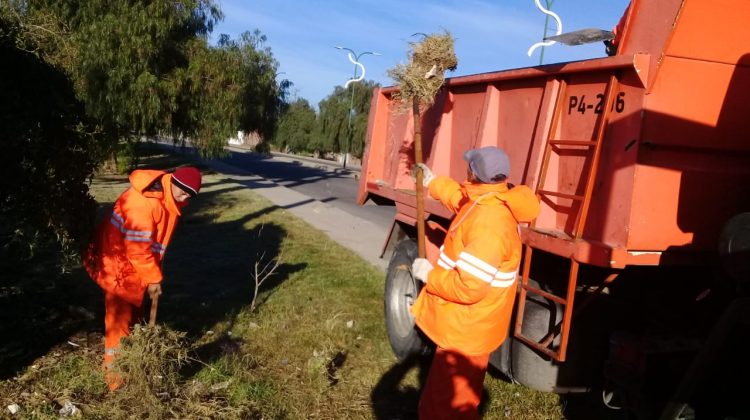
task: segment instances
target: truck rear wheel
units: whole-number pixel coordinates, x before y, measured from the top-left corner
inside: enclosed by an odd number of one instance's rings
[[[412,263],[417,257],[417,245],[414,240],[406,238],[399,243],[394,251],[388,267],[385,287],[384,302],[386,327],[389,340],[394,353],[398,359],[403,361],[410,356],[428,353],[430,349],[429,341],[416,326],[414,318],[410,312],[410,308],[416,299],[421,288],[422,283],[412,277],[411,270]]]

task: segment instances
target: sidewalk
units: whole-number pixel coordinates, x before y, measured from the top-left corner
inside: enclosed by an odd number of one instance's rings
[[[352,215],[337,208],[295,191],[238,168],[216,160],[203,161],[210,167],[224,176],[248,188],[271,201],[278,206],[301,218],[326,234],[332,239],[341,245],[353,251],[369,262],[383,271],[387,269],[388,261],[380,258],[380,247],[372,244],[381,244],[385,241],[384,229],[367,220]]]

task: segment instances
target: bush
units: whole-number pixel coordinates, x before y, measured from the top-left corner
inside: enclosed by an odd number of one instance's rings
[[[270,154],[271,150],[270,144],[266,142],[259,142],[254,148],[255,153],[266,154],[264,155]]]
[[[97,139],[85,117],[83,105],[76,99],[71,81],[58,69],[19,47],[24,38],[18,27],[0,12],[0,63],[0,92],[4,92],[0,105],[0,142],[3,146],[3,152],[0,156],[0,176],[4,180],[0,189],[0,261],[15,261],[31,259],[38,249],[54,242],[60,248],[63,266],[71,262],[80,244],[86,240],[93,221],[96,205],[88,190],[87,181],[92,175],[97,157]]]

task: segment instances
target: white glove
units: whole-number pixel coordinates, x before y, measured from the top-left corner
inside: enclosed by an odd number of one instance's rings
[[[413,178],[416,183],[416,171],[421,169],[423,174],[423,186],[428,187],[430,183],[435,177],[432,171],[423,163],[418,163],[414,165],[413,174]]]
[[[416,258],[412,265],[412,273],[413,277],[417,279],[426,284],[428,280],[428,276],[430,272],[433,268],[433,266],[427,259],[423,258]]]

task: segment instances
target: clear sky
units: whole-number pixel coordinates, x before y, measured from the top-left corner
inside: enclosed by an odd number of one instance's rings
[[[280,78],[290,79],[294,84],[293,92],[296,97],[305,98],[314,106],[331,93],[336,85],[342,85],[353,76],[354,65],[350,63],[345,52],[334,48],[337,44],[361,53],[366,51],[379,52],[381,56],[363,55],[360,61],[366,66],[366,78],[386,86],[394,84],[386,72],[396,64],[407,61],[408,42],[420,40],[413,33],[433,33],[446,29],[454,35],[459,68],[448,77],[539,65],[539,49],[529,58],[526,50],[542,38],[545,16],[535,6],[534,0],[318,0],[217,0],[226,18],[214,28],[213,41],[223,32],[235,38],[242,32],[258,29],[268,37],[267,43],[280,63]],[[551,10],[561,16],[564,32],[593,27],[610,30],[617,23],[629,0],[554,0]],[[557,44],[545,49],[544,64],[605,56],[602,42],[574,47]],[[555,23],[550,20],[550,36],[556,30]]]

